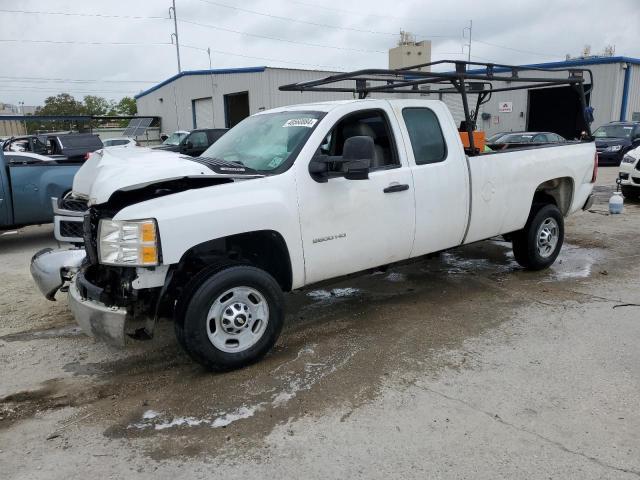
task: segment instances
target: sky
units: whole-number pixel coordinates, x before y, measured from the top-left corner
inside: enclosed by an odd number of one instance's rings
[[[386,68],[388,63],[387,51],[397,43],[401,29],[415,34],[418,40],[432,40],[432,59],[467,59],[468,27],[472,20],[471,57],[474,61],[514,64],[522,64],[564,60],[566,55],[578,56],[588,44],[593,54],[601,53],[607,45],[615,46],[615,54],[640,58],[640,0],[404,0],[400,1],[362,0],[176,0],[182,71],[209,68],[209,57],[206,51],[210,47],[213,68],[264,66],[327,70],[352,70],[371,67]],[[79,99],[89,94],[115,100],[133,95],[177,73],[176,48],[171,43],[174,24],[169,15],[170,0],[87,0],[83,1],[39,0],[0,0],[0,47],[3,68],[0,77],[0,103],[41,105],[46,97],[62,92],[70,93]]]

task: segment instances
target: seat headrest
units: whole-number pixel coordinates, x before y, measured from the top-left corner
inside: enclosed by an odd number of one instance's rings
[[[343,131],[344,139],[350,138],[356,136],[366,136],[370,137],[375,140],[376,136],[375,132],[368,124],[364,123],[358,121],[358,122],[351,123],[344,126]]]

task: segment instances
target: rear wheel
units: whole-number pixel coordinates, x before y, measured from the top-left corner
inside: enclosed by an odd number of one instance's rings
[[[555,205],[548,204],[544,205],[534,206],[524,229],[512,235],[513,254],[516,260],[523,267],[530,270],[540,270],[548,267],[554,263],[561,249],[564,239],[564,219],[559,209]]]
[[[621,188],[623,196],[626,198],[634,200],[638,200],[640,197],[640,187],[638,188],[630,187],[626,186],[622,186]]]
[[[242,265],[235,265],[217,271],[202,279],[185,304],[183,321],[176,326],[176,333],[179,342],[195,361],[212,370],[221,371],[240,368],[256,361],[266,354],[274,345],[282,329],[284,317],[283,310],[283,294],[278,284],[273,277],[266,272],[254,267]]]

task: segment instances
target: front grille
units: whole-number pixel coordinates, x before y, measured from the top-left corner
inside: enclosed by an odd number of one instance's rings
[[[60,236],[67,238],[77,238],[82,239],[84,235],[83,225],[83,221],[72,221],[60,220]]]
[[[635,169],[638,170],[640,170],[640,160],[636,165]]]
[[[90,209],[86,215],[85,213],[83,224],[82,223],[85,249],[89,262],[94,265],[98,263],[97,244],[97,231],[99,219],[99,215],[94,209]]]
[[[632,177],[633,183],[640,185],[640,178],[634,177]]]
[[[88,209],[87,200],[79,199],[71,197],[66,197],[61,199],[60,198],[58,205],[60,209],[72,211],[83,212]]]

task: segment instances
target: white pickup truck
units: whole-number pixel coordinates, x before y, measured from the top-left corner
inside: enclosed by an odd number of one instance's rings
[[[265,355],[275,343],[283,326],[284,308],[283,293],[315,283],[501,235],[512,241],[515,258],[526,269],[542,269],[554,263],[563,243],[565,217],[589,206],[597,168],[597,154],[592,140],[467,156],[450,110],[441,101],[366,99],[290,106],[261,112],[242,121],[199,157],[160,158],[161,152],[138,150],[135,163],[126,157],[132,152],[97,152],[76,176],[73,193],[91,206],[84,220],[85,250],[44,250],[33,256],[31,270],[41,290],[50,300],[64,283],[73,315],[87,333],[115,344],[150,335],[158,317],[172,317],[178,341],[194,360],[216,371],[241,367]]]

